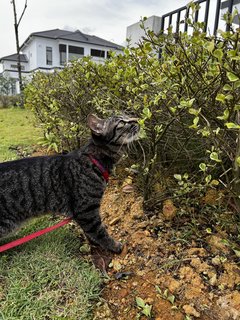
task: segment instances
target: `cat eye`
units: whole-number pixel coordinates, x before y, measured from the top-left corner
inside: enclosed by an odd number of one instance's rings
[[[117,126],[118,129],[123,128],[125,126],[125,122],[121,121],[120,121]]]

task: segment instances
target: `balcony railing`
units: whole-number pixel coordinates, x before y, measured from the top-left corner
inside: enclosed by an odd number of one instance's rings
[[[190,13],[190,9],[187,5],[163,15],[161,18],[161,24],[160,31],[163,32],[169,27],[171,26],[174,28],[174,32],[179,33],[181,24],[184,24],[183,31],[187,32],[189,27],[187,21],[189,17]],[[229,0],[225,1],[219,0],[215,0],[215,8],[211,6],[211,16],[214,20],[213,27],[211,28],[214,35],[216,35],[219,26],[219,22],[221,17],[221,9],[226,9],[231,14],[235,5],[240,4],[240,0]],[[200,9],[196,9],[194,16],[194,22],[204,22],[204,30],[206,33],[209,27],[210,7],[210,0],[198,0],[194,2],[200,5]],[[229,23],[226,23],[226,31],[229,31],[231,26]],[[211,5],[213,4],[213,1],[211,0]],[[201,12],[201,18],[199,17]],[[211,25],[213,20],[211,19]]]

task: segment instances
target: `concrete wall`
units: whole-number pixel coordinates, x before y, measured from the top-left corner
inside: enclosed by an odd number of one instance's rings
[[[135,47],[137,47],[138,44],[141,39],[146,36],[145,31],[145,30],[140,27],[141,23],[142,22],[137,22],[127,27],[127,34],[126,36],[129,41],[130,46]],[[144,26],[146,30],[150,30],[155,32],[154,33],[158,34],[160,30],[161,21],[161,17],[157,16],[151,16],[144,22]]]

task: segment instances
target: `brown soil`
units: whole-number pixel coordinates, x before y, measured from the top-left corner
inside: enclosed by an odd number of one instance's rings
[[[103,253],[98,255],[99,259],[96,259],[96,250],[93,254],[96,264],[103,272],[108,274],[102,294],[102,302],[96,307],[94,319],[115,320],[153,319],[160,320],[187,320],[191,319],[212,320],[233,320],[240,319],[240,270],[236,253],[224,240],[228,239],[228,234],[216,226],[215,232],[202,230],[201,236],[193,226],[189,227],[189,221],[177,214],[177,209],[170,200],[164,203],[161,211],[155,213],[151,216],[144,214],[142,206],[142,199],[134,189],[130,178],[122,184],[113,178],[110,182],[105,194],[102,204],[101,211],[104,222],[108,227],[109,232],[117,239],[125,243],[124,249],[121,255],[115,255],[110,257]],[[143,313],[143,308],[137,306],[136,297],[142,298],[145,304],[152,307],[150,316],[146,317]]]

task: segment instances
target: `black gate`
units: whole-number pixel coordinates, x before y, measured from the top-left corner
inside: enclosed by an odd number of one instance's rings
[[[187,5],[168,13],[161,16],[161,24],[160,31],[163,32],[167,27],[173,26],[176,33],[180,32],[180,23],[184,24],[184,32],[188,31],[188,25],[187,20],[189,17],[190,9]],[[224,1],[220,0],[216,0],[216,4],[214,9],[215,13],[214,18],[214,24],[212,29],[215,36],[218,29],[221,12],[221,9],[227,9],[228,12],[232,14],[234,5],[240,4],[240,0],[230,0]],[[204,22],[204,31],[206,32],[209,25],[209,16],[210,0],[198,0],[194,2],[200,5],[200,9],[196,10],[194,18],[194,22]],[[228,22],[226,25],[226,31],[229,31],[231,26]],[[199,19],[199,15],[200,11],[203,18]],[[214,2],[211,0],[211,4]],[[175,20],[173,23],[173,19]]]

